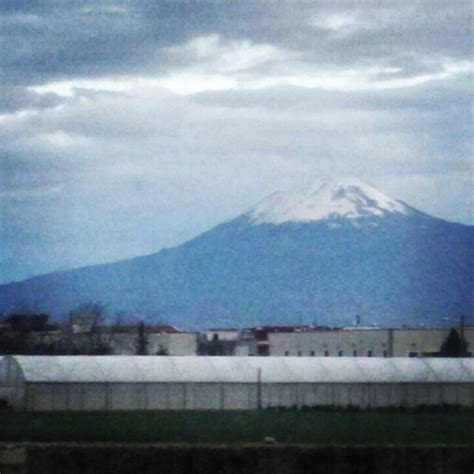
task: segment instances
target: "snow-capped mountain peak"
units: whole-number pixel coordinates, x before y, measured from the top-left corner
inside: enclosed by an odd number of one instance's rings
[[[306,222],[337,218],[355,219],[375,216],[382,217],[389,214],[411,214],[412,210],[404,204],[385,195],[373,187],[355,178],[338,178],[338,179],[325,183],[316,189],[312,188],[302,191],[277,192],[262,201],[249,211],[247,215],[254,224],[268,223],[277,224],[288,222]]]

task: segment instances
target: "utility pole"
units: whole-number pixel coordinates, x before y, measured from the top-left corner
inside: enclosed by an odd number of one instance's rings
[[[389,328],[388,331],[388,357],[394,357],[394,330],[393,328]]]
[[[465,323],[465,317],[466,316],[462,315],[460,317],[460,329],[461,349],[461,356],[464,357],[466,356],[466,352],[464,335]]]
[[[262,408],[262,402],[261,383],[261,370],[262,369],[258,368],[257,379],[257,409],[260,411]]]

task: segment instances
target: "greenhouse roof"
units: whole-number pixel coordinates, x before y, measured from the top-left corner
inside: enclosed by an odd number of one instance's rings
[[[179,357],[167,356],[8,356],[3,359],[3,364],[12,359],[18,364],[26,382],[75,383],[101,383],[128,382],[138,383],[151,382],[252,383],[258,382],[259,369],[262,383],[377,383],[442,382],[446,383],[467,382],[474,383],[474,359],[414,358],[371,358],[287,357],[237,357],[183,356]]]

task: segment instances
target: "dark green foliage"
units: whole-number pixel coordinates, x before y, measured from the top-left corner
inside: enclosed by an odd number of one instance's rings
[[[146,335],[146,331],[145,324],[141,321],[138,327],[138,333],[136,347],[136,354],[139,355],[148,355],[148,340]]]
[[[96,342],[93,344],[87,352],[86,355],[112,355],[113,352],[112,349],[108,343],[104,341],[99,338],[97,338]],[[83,353],[80,351],[76,351],[78,356],[79,355]]]
[[[45,349],[38,352],[38,348],[31,345],[29,341],[29,335],[35,332],[39,332],[53,329],[56,327],[48,323],[50,316],[44,313],[14,313],[2,318],[2,321],[8,324],[7,329],[0,331],[0,354],[25,354],[50,353]]]
[[[442,345],[440,352],[440,357],[465,357],[467,354],[467,343],[464,338],[461,337],[458,332],[455,328],[453,328]]]
[[[44,313],[34,314],[22,314],[16,313],[8,316],[3,320],[10,325],[13,331],[24,332],[39,331],[49,329],[52,327],[48,325],[49,315]]]
[[[95,302],[91,301],[86,303],[81,304],[72,310],[70,311],[69,318],[71,324],[80,324],[84,325],[86,324],[90,326],[92,330],[104,322],[104,318],[105,308],[100,302]]]
[[[29,354],[29,349],[25,338],[19,333],[0,333],[0,354]]]
[[[156,355],[163,356],[167,356],[168,354],[169,356],[168,351],[162,344],[160,344]]]
[[[86,345],[72,347],[72,353],[78,355],[109,355],[113,353],[110,341],[110,337],[104,333],[105,315],[105,307],[102,303],[92,301],[80,305],[71,311],[69,317],[69,336],[72,336],[73,326],[82,326],[87,328],[88,340]]]
[[[413,411],[378,411],[374,412],[273,410],[224,412],[212,411],[149,411],[95,412],[29,412],[0,411],[0,441],[60,441],[111,442],[116,441],[139,442],[194,442],[213,443],[262,441],[266,437],[274,437],[278,442],[336,444],[432,444],[436,443],[451,444],[474,444],[474,410],[445,410],[417,413]]]

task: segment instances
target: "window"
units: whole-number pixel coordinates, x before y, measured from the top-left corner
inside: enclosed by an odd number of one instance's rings
[[[311,350],[310,354],[311,356],[315,356],[315,351],[313,350]]]
[[[218,333],[214,333],[213,336],[213,341],[218,341],[219,337]]]
[[[338,355],[340,357],[344,356],[343,355],[343,351],[341,350],[339,350]]]
[[[329,356],[329,351],[325,350],[324,352],[324,356],[327,357]]]
[[[357,350],[353,350],[353,357],[357,357]]]
[[[372,357],[372,350],[369,350],[367,353],[367,357]]]
[[[289,356],[289,352],[287,349],[284,354],[285,356]]]

